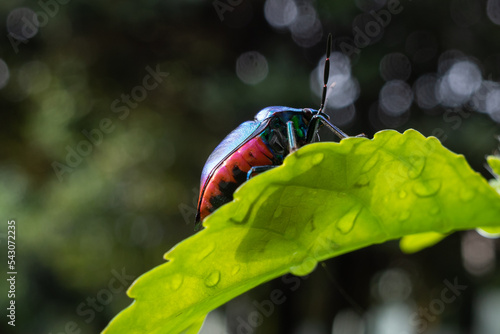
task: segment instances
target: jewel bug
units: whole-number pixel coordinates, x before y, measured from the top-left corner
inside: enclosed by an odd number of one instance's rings
[[[257,113],[254,120],[243,123],[229,134],[215,149],[209,157],[204,166],[201,176],[201,184],[195,224],[195,230],[199,229],[204,218],[224,204],[232,201],[234,191],[252,176],[270,169],[282,164],[286,156],[290,153],[305,145],[313,142],[317,136],[320,125],[324,125],[341,139],[350,137],[336,126],[329,122],[329,116],[323,112],[326,97],[329,74],[332,37],[330,33],[328,37],[324,73],[322,97],[320,108],[316,110],[308,108],[292,108],[281,106],[266,107]]]

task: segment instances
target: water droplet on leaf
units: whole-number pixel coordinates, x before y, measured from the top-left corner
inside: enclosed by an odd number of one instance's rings
[[[353,208],[347,212],[337,223],[336,227],[341,233],[346,234],[350,232],[354,227],[356,221],[362,209],[363,208]]]
[[[182,284],[183,282],[183,276],[180,275],[180,274],[176,274],[172,277],[171,282],[171,286],[173,290],[178,290]]]
[[[207,276],[204,282],[207,287],[213,287],[217,285],[219,283],[221,275],[219,271],[215,270],[217,271],[213,271],[209,276]]]
[[[408,173],[408,177],[411,179],[415,179],[419,177],[422,173],[425,166],[426,162],[425,158],[421,156],[411,156],[409,159],[411,165],[409,168]]]
[[[429,180],[427,181],[417,182],[413,184],[413,189],[416,195],[420,197],[427,197],[435,195],[440,189],[441,187],[441,182],[438,180]]]
[[[435,206],[431,208],[430,211],[431,215],[436,215],[440,212],[440,208],[437,206]]]
[[[398,218],[399,218],[400,221],[404,221],[408,219],[410,216],[410,211],[404,210],[405,211],[401,211]]]
[[[368,185],[370,181],[370,179],[367,175],[363,174],[361,174],[356,182],[356,186],[361,187]]]
[[[366,173],[372,169],[376,164],[378,160],[379,156],[377,153],[373,153],[367,161],[366,161],[361,170],[361,173]]]
[[[231,272],[231,273],[233,276],[237,274],[240,270],[241,266],[237,264],[238,265],[235,265]]]
[[[319,164],[323,161],[324,157],[324,154],[322,153],[318,153],[314,155],[310,158],[310,160],[312,165],[314,166]]]
[[[200,250],[199,257],[198,255],[198,260],[202,260],[209,256],[215,249],[215,243],[211,243],[206,247]]]

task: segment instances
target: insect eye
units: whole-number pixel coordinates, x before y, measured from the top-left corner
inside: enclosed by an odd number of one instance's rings
[[[311,118],[313,113],[312,114],[312,110],[309,108],[305,108],[304,107],[303,112],[307,118]]]

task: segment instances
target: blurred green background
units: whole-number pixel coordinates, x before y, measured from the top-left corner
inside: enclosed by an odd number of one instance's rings
[[[0,244],[2,264],[7,262],[7,220],[16,219],[16,328],[7,325],[7,268],[0,283],[1,333],[97,333],[131,301],[124,292],[134,278],[163,262],[162,254],[192,233],[201,169],[210,152],[230,131],[268,105],[318,108],[321,75],[327,32],[335,36],[331,81],[337,83],[329,96],[327,112],[348,134],[366,133],[369,137],[384,128],[414,128],[426,135],[436,135],[450,149],[465,156],[474,169],[491,179],[483,158],[499,149],[500,109],[500,1],[360,0],[315,1],[297,0],[136,1],[56,0],[25,1],[5,0],[0,3],[0,110]],[[500,282],[499,242],[472,231],[454,234],[436,246],[413,255],[401,254],[396,241],[371,247],[326,262],[306,279],[287,277],[267,283],[234,300],[210,314],[203,333],[248,333],[245,325],[274,288],[285,292],[286,301],[268,314],[262,314],[254,333],[412,334],[417,333],[500,333]],[[450,303],[443,301],[443,290],[455,282],[464,286]]]

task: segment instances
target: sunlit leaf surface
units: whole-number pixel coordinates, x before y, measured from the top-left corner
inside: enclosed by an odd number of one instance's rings
[[[487,159],[487,161],[489,165],[493,171],[497,176],[500,176],[500,156],[488,156]]]
[[[425,138],[413,129],[401,134],[394,131],[378,132],[372,140],[364,138],[349,138],[337,143],[320,143],[306,146],[288,157],[283,165],[250,180],[235,193],[235,200],[221,208],[205,220],[205,229],[179,244],[165,255],[168,262],[141,276],[129,290],[129,295],[136,301],[111,322],[104,333],[195,333],[200,325],[200,321],[208,312],[238,295],[264,282],[289,272],[298,275],[309,274],[319,261],[370,245],[405,236],[430,232],[435,236],[456,230],[500,226],[500,197],[481,176],[470,168],[463,157],[446,150],[436,138]]]
[[[425,232],[427,233],[414,234],[405,236],[401,239],[400,243],[400,247],[403,252],[408,253],[413,253],[421,250],[428,247],[432,246],[440,241],[448,235],[446,234],[434,232]]]
[[[500,177],[500,156],[488,156],[487,159],[488,164],[497,177]],[[495,226],[491,227],[484,227],[480,228],[478,232],[485,236],[492,237],[500,237],[500,226]],[[490,186],[492,186],[500,195],[500,180],[496,178],[489,181]]]

